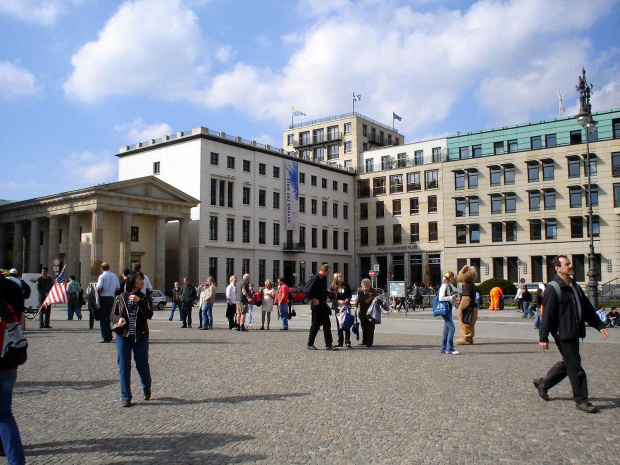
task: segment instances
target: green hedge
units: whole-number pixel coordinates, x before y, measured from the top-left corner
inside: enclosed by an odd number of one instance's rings
[[[515,295],[517,291],[516,286],[511,282],[504,279],[497,278],[493,278],[483,282],[477,286],[477,291],[482,295],[489,295],[491,289],[495,287],[500,287],[505,295]]]

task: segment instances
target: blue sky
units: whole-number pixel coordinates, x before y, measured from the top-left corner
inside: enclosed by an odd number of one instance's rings
[[[558,117],[558,88],[563,93],[567,116],[577,112],[576,83],[584,65],[594,86],[593,111],[620,108],[620,0],[516,0],[512,1],[352,0],[134,0],[130,1],[54,0],[0,0],[0,198],[21,200],[117,180],[118,147],[202,126],[281,147],[283,131],[291,121],[291,105],[307,114],[295,122],[352,111],[352,92],[363,95],[355,111],[390,125],[392,110],[403,118],[396,126],[409,142],[462,132]]]

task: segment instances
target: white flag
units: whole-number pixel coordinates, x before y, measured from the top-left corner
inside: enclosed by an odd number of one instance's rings
[[[561,90],[558,90],[559,100],[559,113],[560,115],[565,112],[565,109],[563,103],[563,97],[560,91]]]

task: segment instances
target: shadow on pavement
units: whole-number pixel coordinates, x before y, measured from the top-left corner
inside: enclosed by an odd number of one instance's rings
[[[189,405],[215,403],[234,404],[259,400],[271,401],[284,400],[288,398],[307,396],[311,394],[308,393],[294,393],[290,394],[272,394],[248,396],[247,395],[241,396],[218,397],[196,400],[191,400],[174,397],[155,397],[147,404],[150,405],[164,404],[183,405]]]
[[[69,381],[65,380],[61,381],[17,381],[16,386],[20,395],[28,396],[46,394],[53,390],[64,389],[87,390],[91,390],[101,388],[119,383],[118,379],[113,380],[81,381]]]
[[[252,436],[225,434],[191,433],[174,433],[170,434],[137,434],[115,438],[108,438],[81,440],[46,442],[24,447],[27,458],[47,455],[57,457],[59,462],[69,459],[58,457],[61,454],[79,454],[82,458],[84,454],[96,454],[103,459],[107,453],[110,459],[109,463],[138,463],[142,462],[155,463],[200,463],[216,461],[220,463],[234,463],[253,462],[266,459],[265,455],[243,453],[233,456],[207,452],[232,442],[238,442],[252,440]]]

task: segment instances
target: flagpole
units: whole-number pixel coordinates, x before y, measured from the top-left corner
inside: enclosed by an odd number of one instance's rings
[[[295,126],[294,125],[294,110],[293,112],[294,107],[292,107],[291,116],[291,127]]]
[[[395,131],[395,122],[394,111],[393,114],[393,131]]]
[[[355,113],[355,94],[353,91],[353,99],[352,101],[353,113]]]

